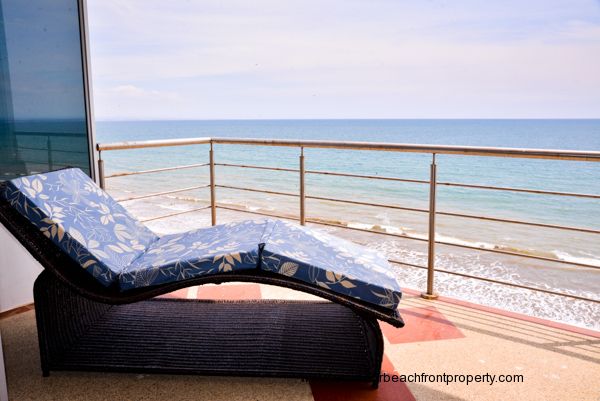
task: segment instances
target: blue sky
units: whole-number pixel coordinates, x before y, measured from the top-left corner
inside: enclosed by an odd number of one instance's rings
[[[97,119],[222,119],[299,118],[600,118],[600,0],[497,1],[307,0],[294,2],[270,0],[240,1],[88,0],[95,110]]]

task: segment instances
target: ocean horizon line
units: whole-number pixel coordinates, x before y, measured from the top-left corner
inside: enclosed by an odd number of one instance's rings
[[[354,118],[350,117],[312,118],[308,117],[304,118],[182,118],[174,119],[170,118],[164,119],[148,118],[95,118],[93,122],[179,122],[214,121],[218,122],[237,121],[600,121],[600,116],[598,117],[553,117],[549,118],[545,117],[504,117],[500,118],[496,117],[469,117],[465,118],[461,117],[457,118],[451,117],[434,117],[420,118],[384,117]]]

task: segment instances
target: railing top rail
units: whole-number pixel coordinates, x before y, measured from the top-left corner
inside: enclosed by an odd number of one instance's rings
[[[247,138],[212,138],[213,143],[222,144],[229,144],[275,146],[318,148],[326,148],[381,151],[450,154],[531,158],[566,159],[596,161],[600,161],[600,151],[557,150],[491,147],[458,146],[419,144],[409,144],[378,142],[340,141],[305,140],[291,140]]]
[[[159,147],[182,146],[186,145],[209,144],[213,140],[209,137],[198,137],[196,138],[188,138],[172,139],[156,140],[134,141],[129,141],[106,143],[102,144],[97,142],[96,149],[100,151],[135,149]]]
[[[309,140],[295,140],[248,138],[200,137],[202,138],[192,138],[157,140],[141,141],[132,141],[97,144],[97,149],[101,151],[125,149],[133,149],[157,147],[190,145],[211,143],[220,144],[291,147],[321,148],[359,150],[444,154],[524,158],[571,160],[600,162],[600,151],[590,151],[516,148],[438,145],[389,143],[381,142],[335,141]]]

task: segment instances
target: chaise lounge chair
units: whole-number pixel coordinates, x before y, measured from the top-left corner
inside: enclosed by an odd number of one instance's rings
[[[0,221],[45,268],[33,286],[43,375],[47,376],[51,370],[81,370],[318,378],[371,381],[377,387],[383,353],[383,340],[377,319],[401,328],[404,324],[396,309],[402,293],[386,260],[368,249],[318,231],[281,221],[244,221],[159,237],[138,221],[79,169],[65,169],[24,177],[0,183]],[[183,287],[232,281],[253,282],[280,286],[316,295],[328,301],[209,301],[154,298]]]

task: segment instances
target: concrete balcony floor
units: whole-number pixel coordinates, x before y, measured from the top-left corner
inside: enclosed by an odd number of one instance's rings
[[[298,379],[277,379],[197,376],[189,375],[161,375],[84,372],[52,372],[49,378],[41,376],[34,311],[26,308],[19,313],[4,317],[0,322],[6,362],[9,398],[13,400],[170,400],[378,400],[593,400],[598,401],[600,394],[600,333],[550,322],[449,299],[426,301],[409,290],[401,304],[401,311],[407,326],[400,330],[383,323],[385,343],[384,371],[391,375],[422,375],[496,375],[496,382],[466,383],[425,382],[415,383],[387,382],[374,391],[365,383],[345,383],[305,381]],[[232,283],[219,286],[190,287],[166,296],[208,299],[311,299],[311,296],[271,286]],[[498,375],[524,375],[521,383],[499,383]]]

